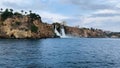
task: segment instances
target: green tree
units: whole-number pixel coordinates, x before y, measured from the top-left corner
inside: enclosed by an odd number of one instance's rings
[[[30,12],[29,10],[30,14],[32,13],[31,9]]]
[[[41,19],[41,18],[38,14],[32,13],[29,15],[32,20]]]
[[[3,8],[0,9],[2,13],[3,9]]]
[[[27,12],[24,13],[27,14]]]
[[[22,15],[24,11],[25,10],[21,10]]]
[[[22,14],[18,12],[15,12],[14,15],[18,17],[22,17]]]
[[[13,9],[10,9],[10,12],[13,12]]]
[[[17,12],[15,12],[14,15],[23,15],[21,13]]]
[[[1,14],[1,17],[2,21],[3,21],[8,18],[13,16],[13,13],[11,12],[7,9]]]

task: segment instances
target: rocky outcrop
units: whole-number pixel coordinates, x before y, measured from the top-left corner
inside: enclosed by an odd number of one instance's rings
[[[1,25],[0,23],[0,38],[50,38],[54,37],[55,33],[54,34],[54,30],[52,26],[53,25],[42,23],[41,19],[30,20],[32,19],[28,16],[21,16],[23,17],[13,16],[15,17],[8,18],[4,21],[0,21]]]
[[[119,33],[112,32],[104,31],[100,29],[88,28],[81,28],[75,27],[65,26],[61,24],[57,23],[53,23],[54,29],[56,27],[57,30],[60,34],[61,32],[61,28],[65,27],[64,28],[65,30],[65,34],[69,37],[78,37],[91,38],[120,38],[120,33],[118,32]]]
[[[66,34],[71,36],[78,37],[92,38],[120,38],[120,33],[118,32],[119,33],[112,32],[108,33],[107,31],[103,31],[99,29],[97,29],[89,28],[91,29],[87,28],[81,28],[73,27],[65,26]]]

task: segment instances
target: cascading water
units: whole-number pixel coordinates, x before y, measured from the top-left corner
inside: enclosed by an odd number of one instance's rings
[[[66,38],[68,36],[66,36],[64,28],[62,26],[61,31],[61,38]]]
[[[56,35],[60,37],[61,38],[66,38],[67,37],[65,33],[64,27],[61,28],[61,33],[59,33],[55,25],[55,31]]]
[[[57,30],[56,25],[55,27],[55,31],[56,35],[61,37],[61,35]]]

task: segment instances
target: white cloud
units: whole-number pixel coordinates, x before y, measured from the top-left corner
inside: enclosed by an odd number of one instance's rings
[[[1,4],[2,3],[8,2],[6,3],[14,3],[15,4],[23,6],[22,5],[23,3],[23,5],[31,2],[32,1],[24,0],[25,1],[21,0],[15,0],[17,1],[13,0],[1,0]],[[5,4],[3,4],[3,5],[4,5]]]
[[[43,11],[41,11],[40,14],[41,17],[45,19],[51,20],[51,22],[59,22],[63,21],[67,19],[70,19],[71,17],[66,16],[59,14],[52,13]]]
[[[115,16],[111,17],[86,17],[83,19],[83,23],[87,24],[90,23],[97,23],[95,24],[99,23],[110,22],[120,22],[120,16]]]
[[[7,2],[16,3],[20,3],[24,1],[22,0],[15,0],[17,1],[13,0],[3,0],[0,2]]]
[[[109,9],[105,9],[103,10],[99,10],[93,13],[96,14],[119,14],[120,12],[120,11],[116,10]]]
[[[84,17],[81,22],[82,24],[82,26],[90,28],[90,27],[102,29],[106,30],[115,31],[120,31],[117,29],[120,29],[120,22],[119,24],[120,20],[120,16],[113,16],[111,17]],[[113,29],[110,28],[115,28]]]
[[[120,0],[107,0],[110,4],[117,8],[120,8]]]

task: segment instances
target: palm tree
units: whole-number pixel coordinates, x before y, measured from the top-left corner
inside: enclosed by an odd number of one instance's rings
[[[10,9],[10,12],[13,12],[13,9]]]
[[[3,9],[3,8],[0,9],[2,13]]]
[[[24,11],[25,10],[21,10],[22,15]]]
[[[31,9],[30,12],[29,10],[30,14],[32,13]]]
[[[27,14],[27,12],[24,13]]]
[[[38,14],[37,17],[38,19],[42,19],[41,18]]]

